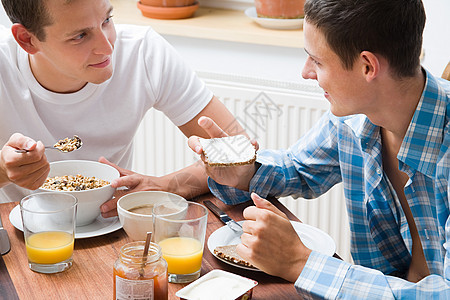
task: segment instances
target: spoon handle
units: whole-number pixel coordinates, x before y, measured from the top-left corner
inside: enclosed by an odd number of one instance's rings
[[[29,150],[23,149],[16,149],[15,152],[18,153],[24,153],[29,152]],[[56,147],[50,146],[45,146],[45,149],[48,149],[59,150],[55,148]]]

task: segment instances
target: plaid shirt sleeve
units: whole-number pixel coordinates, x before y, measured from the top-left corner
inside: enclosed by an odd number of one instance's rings
[[[449,281],[438,275],[431,275],[426,277],[417,283],[413,283],[393,276],[387,276],[377,270],[347,263],[336,258],[325,255],[313,250],[303,270],[295,284],[298,294],[305,299],[335,299],[339,298],[350,299],[450,299],[450,285]]]
[[[258,153],[257,162],[261,164],[250,183],[249,190],[256,193],[263,198],[287,196],[310,198],[315,198],[324,193],[341,180],[339,165],[339,157],[337,147],[337,135],[334,116],[328,111],[310,131],[288,150],[264,150]],[[222,185],[209,178],[208,184],[212,194],[227,204],[233,205],[250,200],[250,192],[240,190],[227,186]]]

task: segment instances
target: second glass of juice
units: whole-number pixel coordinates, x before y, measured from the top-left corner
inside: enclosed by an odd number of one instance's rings
[[[43,273],[56,273],[64,271],[68,269],[72,266],[72,259],[74,244],[74,235],[76,223],[76,217],[77,199],[71,194],[60,192],[46,192],[32,194],[22,199],[20,203],[20,208],[27,256],[30,269],[36,272]]]
[[[153,211],[153,231],[154,241],[159,244],[162,250],[163,258],[168,262],[168,281],[174,283],[187,283],[199,278],[200,274],[206,230],[208,211],[203,205],[193,202],[184,202],[179,204],[176,209],[173,203],[163,202],[154,206]]]

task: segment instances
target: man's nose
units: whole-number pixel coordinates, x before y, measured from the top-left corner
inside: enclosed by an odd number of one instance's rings
[[[310,59],[308,58],[302,70],[301,74],[304,79],[311,79],[315,80],[317,79],[317,75],[314,69],[311,65]]]
[[[113,47],[109,39],[108,33],[104,31],[101,31],[98,35],[96,45],[94,52],[97,54],[100,54],[109,55],[112,53],[113,49]]]

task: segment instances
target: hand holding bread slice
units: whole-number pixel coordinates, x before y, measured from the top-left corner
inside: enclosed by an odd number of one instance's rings
[[[230,136],[217,125],[211,118],[202,116],[198,121],[199,125],[212,139],[203,139],[197,136],[191,136],[188,141],[189,147],[196,153],[200,155],[205,166],[205,170],[208,176],[218,183],[243,190],[248,190],[250,181],[257,169],[255,162],[258,145],[255,141],[251,141],[244,135]]]

